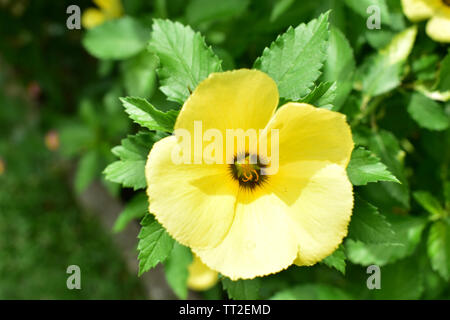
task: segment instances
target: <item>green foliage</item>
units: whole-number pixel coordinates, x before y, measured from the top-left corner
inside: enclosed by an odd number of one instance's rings
[[[353,81],[355,70],[355,64],[353,50],[348,41],[340,30],[333,26],[330,31],[328,50],[323,69],[323,80],[329,82],[336,82],[336,87],[334,100],[332,104],[334,105],[334,110],[339,110],[344,103],[347,97],[351,91],[353,86]]]
[[[418,93],[414,93],[408,105],[408,111],[411,117],[422,127],[431,130],[444,130],[448,128],[450,123],[450,118],[445,112],[443,108],[436,102],[428,98],[423,95]]]
[[[390,172],[401,182],[401,184],[388,182],[380,182],[379,185],[385,191],[389,197],[393,199],[400,205],[405,207],[409,207],[409,202],[410,198],[409,193],[409,188],[407,180],[405,176],[404,165],[401,160],[403,152],[400,147],[399,143],[395,136],[391,132],[385,131],[381,131],[372,134],[369,138],[367,146],[370,150],[374,152],[387,167]]]
[[[83,45],[90,54],[100,59],[125,59],[133,56],[139,52],[145,47],[145,43],[149,37],[149,32],[141,22],[131,17],[124,17],[120,19],[108,21],[99,26],[89,30],[85,35],[83,41]]]
[[[85,190],[96,177],[97,177],[99,165],[99,159],[98,155],[96,151],[91,151],[85,154],[84,154],[80,161],[75,178],[74,185],[76,192],[80,193]]]
[[[146,100],[141,98],[129,97],[120,99],[125,107],[125,111],[129,114],[130,118],[140,125],[147,128],[151,130],[156,130],[168,132],[172,132],[178,112],[174,110],[171,110],[167,112],[163,112],[157,109]]]
[[[367,244],[392,243],[395,238],[395,234],[393,231],[391,226],[384,216],[380,214],[376,207],[356,196],[352,218],[349,228],[349,238],[363,242]]]
[[[362,90],[365,96],[372,97],[387,93],[401,84],[401,75],[402,67],[411,52],[416,37],[417,31],[417,27],[411,27],[396,35],[386,47],[380,50],[377,54],[370,56],[360,68],[359,73],[362,83]]]
[[[440,221],[435,221],[431,226],[427,242],[427,249],[428,255],[430,259],[432,268],[436,271],[447,281],[450,279],[450,226],[448,222]]]
[[[133,221],[132,220],[141,218],[148,213],[148,202],[147,197],[145,193],[139,193],[132,198],[125,208],[120,214],[116,220],[113,229],[114,232],[119,232],[125,229],[129,222]]]
[[[430,192],[424,191],[417,191],[413,193],[413,195],[414,199],[426,210],[431,214],[431,218],[434,220],[442,217],[445,216],[445,211],[443,207],[441,205],[438,199],[435,198]]]
[[[319,284],[303,284],[284,290],[283,290],[274,295],[271,299],[276,300],[348,300],[353,297],[341,289],[329,285]]]
[[[177,296],[181,299],[186,299],[188,294],[187,281],[189,273],[188,272],[188,267],[192,261],[192,254],[189,248],[182,245],[177,242],[174,245],[174,246],[170,255],[165,262],[164,267],[166,278],[168,283],[171,287]]]
[[[256,60],[255,67],[269,74],[277,82],[280,97],[290,100],[297,101],[311,92],[311,88],[320,75],[320,71],[325,60],[329,34],[328,27],[328,14],[323,14],[317,19],[313,20],[307,24],[301,24],[294,29],[290,27],[287,32],[280,36],[271,44],[269,48],[264,49],[262,56]]]
[[[254,300],[259,298],[259,292],[261,285],[260,278],[257,278],[249,280],[241,280],[233,281],[226,277],[222,277],[221,282],[222,280],[222,285],[224,289],[228,294],[229,298],[237,300]]]
[[[329,109],[333,109],[333,103],[336,97],[336,83],[322,82],[316,87],[306,96],[298,102],[307,103],[319,107]]]
[[[6,165],[6,174],[0,175],[0,256],[0,272],[1,276],[0,299],[4,300],[19,299],[80,300],[100,299],[145,299],[144,290],[133,273],[129,271],[109,232],[103,228],[96,216],[83,210],[66,181],[64,169],[57,160],[58,156],[44,147],[44,136],[39,126],[29,125],[23,127],[19,137],[12,132],[4,135],[0,142],[0,157]],[[11,126],[15,122],[27,123],[32,110],[25,100],[21,103],[9,119],[14,122],[6,122],[5,113],[0,109],[0,123]],[[66,286],[67,276],[67,267],[74,264],[80,266],[82,290],[68,290]],[[9,104],[0,91],[0,99],[2,106]]]
[[[438,90],[442,92],[449,91],[450,89],[450,50],[442,61],[440,65],[438,82],[437,85]]]
[[[145,175],[145,165],[148,153],[153,144],[165,135],[158,133],[140,133],[134,136],[128,136],[128,138],[122,140],[122,144],[112,149],[113,154],[120,158],[120,160],[113,162],[105,168],[104,173],[107,180],[121,184],[125,187],[129,187],[135,190],[145,188],[146,184]]]
[[[246,8],[249,4],[250,0],[235,0],[221,1],[217,2],[206,0],[194,0],[189,2],[186,9],[186,15],[187,21],[191,24],[196,25],[202,23],[214,22],[215,21],[237,16],[241,14]]]
[[[424,289],[423,282],[423,276],[420,271],[419,265],[414,258],[408,258],[388,266],[381,268],[381,290],[373,290],[373,296],[377,299],[389,299],[398,300],[417,299],[419,298]]]
[[[323,261],[324,264],[339,271],[343,274],[345,275],[346,261],[346,257],[344,249],[341,245],[340,247],[333,252],[330,256],[326,257]]]
[[[423,231],[426,225],[426,221],[424,219],[407,216],[398,216],[390,214],[385,216],[388,222],[391,226],[396,236],[388,243],[365,243],[349,239],[345,242],[346,251],[348,259],[353,263],[360,264],[365,266],[375,264],[379,266],[383,266],[409,256],[414,252],[421,239]]]
[[[127,95],[132,96],[136,96],[147,99],[151,97],[156,87],[156,70],[159,64],[159,61],[156,55],[147,51],[143,51],[130,59],[124,61],[121,65],[124,86],[126,90]]]
[[[139,275],[140,275],[154,267],[159,263],[165,261],[170,254],[174,246],[175,242],[160,224],[156,220],[152,214],[146,214],[141,222],[142,228],[138,236],[139,240],[138,246],[139,254]]]
[[[206,78],[210,73],[221,71],[221,62],[214,54],[211,49],[207,47],[203,38],[200,34],[195,32],[188,26],[184,26],[180,23],[156,19],[158,20],[154,20],[152,36],[149,45],[149,50],[157,54],[160,60],[161,68],[157,70],[161,85],[160,90],[166,95],[169,100],[183,104],[192,91],[195,89],[199,82]]]
[[[382,163],[381,163],[379,158],[369,151],[361,147],[360,147],[353,150],[351,160],[347,168],[347,172],[350,179],[353,185],[365,185],[370,182],[385,181],[400,182],[388,170],[386,166]]]

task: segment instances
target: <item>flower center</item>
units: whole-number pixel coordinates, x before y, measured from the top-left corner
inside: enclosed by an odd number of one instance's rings
[[[442,0],[443,4],[450,7],[450,0]]]
[[[246,154],[243,158],[239,159],[239,157],[235,156],[234,163],[230,165],[231,172],[234,179],[238,180],[241,187],[249,188],[252,189],[264,182],[267,176],[261,174],[261,169],[267,165],[261,164],[257,156],[253,155]]]

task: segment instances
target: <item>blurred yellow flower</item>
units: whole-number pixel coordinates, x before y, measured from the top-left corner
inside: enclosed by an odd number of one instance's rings
[[[193,261],[188,268],[189,274],[187,284],[190,289],[200,291],[207,290],[214,286],[218,281],[218,273],[215,271],[209,268],[194,254]]]
[[[82,17],[82,23],[83,27],[89,29],[99,25],[108,20],[114,19],[119,17],[123,15],[123,8],[120,0],[92,0],[99,8],[89,8],[84,11]]]
[[[146,166],[147,192],[150,204],[149,210],[173,237],[182,244],[190,247],[206,266],[232,279],[249,279],[281,271],[294,263],[300,265],[312,265],[328,256],[339,246],[346,234],[353,207],[353,191],[345,170],[353,149],[351,130],[343,114],[301,103],[288,103],[276,110],[279,100],[277,85],[267,74],[256,70],[242,69],[212,74],[197,87],[183,106],[175,124],[175,134],[158,141],[150,151]],[[180,129],[195,135],[197,121],[201,121],[204,130],[216,130],[219,134],[229,130],[260,130],[267,133],[278,132],[279,169],[275,174],[262,176],[261,149],[259,145],[257,164],[248,164],[249,154],[241,164],[235,156],[232,162],[207,164],[205,155],[201,163],[174,163],[173,158],[174,150],[178,150],[183,139],[178,133]],[[203,150],[209,149],[211,143],[202,145]]]
[[[403,11],[410,21],[416,22],[427,19],[429,19],[426,26],[426,31],[429,37],[438,42],[450,42],[450,0],[402,0]]]

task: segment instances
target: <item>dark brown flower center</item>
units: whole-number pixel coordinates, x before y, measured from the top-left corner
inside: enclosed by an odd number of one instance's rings
[[[450,0],[442,0],[443,4],[450,7]]]
[[[238,181],[240,186],[244,188],[253,189],[262,183],[266,180],[267,176],[261,174],[261,170],[267,166],[260,162],[258,156],[246,154],[246,155],[241,157],[235,156],[234,163],[230,165],[231,173],[234,179]]]

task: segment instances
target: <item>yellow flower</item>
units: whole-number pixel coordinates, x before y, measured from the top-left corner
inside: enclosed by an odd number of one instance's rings
[[[95,8],[89,8],[83,12],[82,19],[82,23],[83,27],[89,29],[99,25],[105,22],[105,21],[117,18],[123,15],[123,10],[122,5],[120,0],[93,0],[99,9]]]
[[[450,0],[402,0],[403,11],[410,21],[416,22],[427,19],[429,19],[426,26],[426,31],[429,37],[438,42],[450,42]]]
[[[203,143],[203,163],[173,163],[173,150],[178,150],[183,139],[177,134],[165,138],[156,143],[150,152],[146,166],[147,192],[150,204],[149,210],[176,240],[187,246],[210,268],[232,279],[248,279],[281,271],[294,263],[298,265],[312,265],[328,256],[339,246],[346,234],[353,206],[352,186],[346,174],[346,169],[353,147],[351,132],[343,114],[300,103],[286,103],[275,112],[279,99],[276,83],[265,73],[255,70],[243,69],[220,73],[214,73],[200,83],[183,106],[175,125],[175,133],[184,130],[195,136],[195,122],[201,121],[203,130],[213,129],[222,134],[229,129],[262,129],[264,133],[278,132],[279,168],[276,174],[261,176],[262,165],[260,153],[257,164],[249,165],[246,157],[243,163],[236,162],[236,153],[230,164],[206,164],[206,151],[211,144]]]
[[[207,290],[214,286],[218,281],[218,273],[215,271],[207,267],[198,257],[194,255],[193,260],[191,264],[188,269],[189,273],[187,284],[190,289],[200,291]]]

